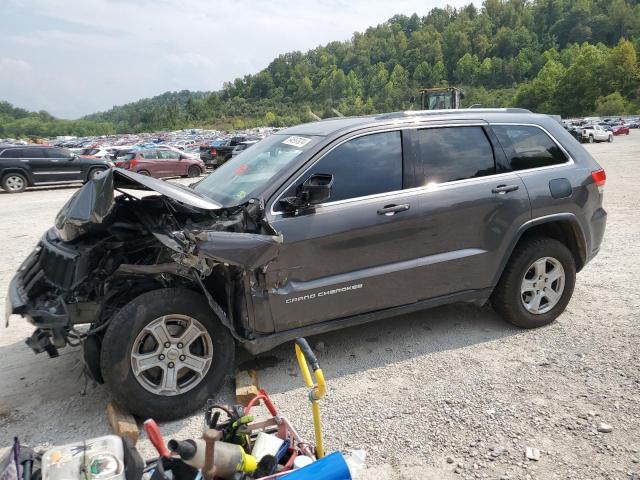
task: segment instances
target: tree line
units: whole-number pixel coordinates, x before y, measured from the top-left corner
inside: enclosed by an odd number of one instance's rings
[[[282,126],[308,121],[314,116],[353,115],[412,108],[409,99],[422,87],[457,85],[466,91],[465,105],[480,104],[487,107],[518,106],[541,112],[567,116],[629,114],[640,114],[640,71],[638,65],[640,42],[640,0],[485,0],[479,9],[472,4],[461,8],[433,8],[425,17],[397,15],[382,24],[354,34],[350,40],[330,43],[307,52],[291,52],[278,56],[263,71],[227,82],[218,92],[170,92],[85,117],[82,121],[94,122],[104,128],[122,132],[173,129],[197,126],[231,129],[262,125]]]

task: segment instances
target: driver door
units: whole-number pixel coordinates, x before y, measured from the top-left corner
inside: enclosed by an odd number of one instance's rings
[[[269,265],[267,272],[268,299],[275,330],[280,331],[405,304],[415,301],[414,289],[410,286],[415,250],[412,245],[420,236],[421,230],[417,216],[416,194],[403,189],[412,180],[403,169],[402,131],[395,130],[368,134],[350,139],[332,149],[292,183],[278,198],[294,196],[299,186],[314,174],[333,175],[333,182],[330,200],[296,215],[287,213],[278,201],[273,205],[275,212],[270,219],[272,226],[283,235],[283,246],[276,260]]]

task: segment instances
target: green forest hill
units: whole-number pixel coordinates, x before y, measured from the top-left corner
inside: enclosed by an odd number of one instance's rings
[[[264,70],[226,83],[221,91],[207,93],[186,91],[170,92],[70,121],[53,119],[47,112],[31,113],[0,102],[0,137],[35,135],[47,136],[67,134],[82,135],[204,127],[235,129],[264,125],[281,126],[310,121],[312,112],[322,117],[335,116],[335,109],[347,116],[412,108],[408,100],[421,87],[456,85],[466,91],[465,105],[480,104],[487,107],[517,106],[566,117],[589,115],[640,114],[640,71],[638,65],[640,46],[640,0],[485,0],[480,9],[471,4],[461,8],[434,8],[424,17],[398,15],[345,41],[336,41],[306,52],[293,52],[280,55]]]

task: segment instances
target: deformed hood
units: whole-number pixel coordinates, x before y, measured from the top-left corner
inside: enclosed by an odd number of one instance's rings
[[[221,205],[191,190],[161,180],[120,169],[110,169],[88,182],[73,195],[61,209],[55,219],[55,227],[61,239],[68,242],[94,230],[112,213],[115,205],[115,197],[114,190],[119,188],[124,189],[151,190],[185,204],[205,210],[215,210],[220,209]]]
[[[162,180],[121,169],[113,169],[111,172],[114,178],[114,188],[145,190],[152,190],[156,192],[188,205],[205,210],[214,210],[222,208],[220,204],[199,194],[192,190]]]

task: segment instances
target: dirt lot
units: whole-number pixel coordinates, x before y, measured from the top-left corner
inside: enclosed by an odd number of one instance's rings
[[[627,137],[616,137],[615,143],[586,146],[607,171],[606,206],[610,217],[602,252],[578,276],[575,293],[567,310],[553,326],[525,332],[505,324],[489,307],[449,306],[313,338],[312,344],[320,348],[319,360],[329,381],[330,393],[322,404],[327,450],[364,448],[368,453],[368,478],[460,478],[619,479],[640,478],[640,358],[640,336],[637,325],[640,308],[640,217],[638,190],[640,183],[640,130]],[[0,437],[6,444],[16,434],[29,444],[59,443],[109,433],[104,412],[109,393],[101,386],[88,385],[84,396],[78,350],[67,349],[55,360],[33,355],[22,342],[32,328],[18,319],[7,329],[0,329]],[[4,296],[10,277],[75,188],[60,188],[26,192],[20,195],[0,194],[0,312],[4,312]],[[285,345],[257,359],[242,358],[238,361],[257,367],[261,384],[272,393],[277,406],[298,425],[305,436],[312,436],[310,408],[294,360],[292,345]],[[161,426],[168,437],[186,438],[200,433],[201,415]],[[539,461],[526,460],[525,447],[540,449]],[[231,401],[232,385],[229,381],[219,396],[221,401]],[[604,423],[613,428],[609,434],[600,432]],[[151,453],[148,443],[142,442],[143,452]]]

